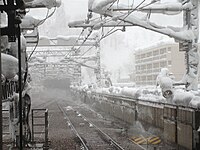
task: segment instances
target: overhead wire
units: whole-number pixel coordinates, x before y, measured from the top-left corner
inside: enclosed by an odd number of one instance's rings
[[[78,51],[83,45],[89,37],[91,35],[92,31],[92,28],[89,33],[86,37],[78,48],[78,49],[75,50]],[[83,32],[85,30],[84,28],[79,36],[79,38],[78,38],[73,46],[73,49],[75,45],[79,40],[80,36]],[[107,11],[112,7],[115,2],[111,3],[109,7],[108,7],[106,11]],[[96,18],[94,19],[98,19],[100,18]],[[64,57],[70,56],[68,55]],[[119,1],[120,0],[118,0],[118,1]],[[89,18],[88,19],[89,21]]]
[[[114,30],[117,26],[133,12],[137,10],[146,0],[143,0],[142,2],[137,5],[134,9],[129,12],[127,13],[129,14],[124,14],[121,16],[126,15],[123,19],[123,20],[122,20],[118,23],[109,31],[108,31],[106,35],[102,34],[101,38],[97,41],[97,43],[101,41],[103,39],[110,35],[119,30],[120,30],[122,29],[118,29]],[[88,52],[95,46],[97,45],[95,44],[89,48],[82,54],[79,56],[82,56],[86,54]],[[81,45],[80,47],[79,45],[78,51],[90,35],[91,33],[90,31],[90,33]],[[115,2],[113,2],[106,11],[107,11],[112,7]],[[152,3],[156,3],[154,2],[152,2],[147,5],[145,5],[145,7],[152,4]],[[105,23],[108,23],[110,21],[112,21],[112,18],[107,20],[110,20]],[[133,7],[134,2],[134,0],[132,5]],[[119,0],[118,0],[118,2],[119,4]]]
[[[119,23],[114,26],[111,30],[106,33],[106,35],[102,35],[101,38],[96,42],[99,42],[103,39],[110,35],[119,30],[122,30],[120,29],[113,30],[122,22],[123,22],[122,19]],[[137,5],[134,9],[127,14],[126,15],[123,19],[123,20],[127,18],[130,14],[138,9],[146,0],[143,0],[142,2]],[[85,55],[85,54],[91,50],[95,45],[91,46],[87,51],[86,49],[86,53],[85,51],[81,56]],[[152,4],[152,3],[156,3],[154,2],[152,2],[142,7],[143,8]],[[110,6],[109,8],[111,8]]]
[[[128,11],[128,15],[127,13],[126,16],[122,19],[121,20],[119,23],[114,26],[111,30],[106,33],[108,34],[104,36],[107,36],[115,32],[117,31],[113,31],[119,24],[123,22],[123,20],[127,18],[128,16],[139,8],[139,9],[143,9],[143,8],[148,6],[156,2],[157,1],[153,1],[148,4],[144,6],[140,7],[146,0],[143,0],[142,2],[137,5],[134,9],[129,12]],[[121,17],[124,15],[120,16]]]
[[[41,20],[41,21],[36,24],[38,25],[35,25],[35,29],[36,28],[40,25],[41,25],[49,18],[55,13],[56,9],[56,7],[55,7],[52,13],[49,15],[49,8],[47,11],[45,18]],[[29,56],[27,60],[28,62],[35,51],[39,43],[39,40],[40,39],[38,39],[36,44],[33,50]],[[39,38],[39,36],[37,37]],[[39,34],[39,33],[38,32],[38,34]]]

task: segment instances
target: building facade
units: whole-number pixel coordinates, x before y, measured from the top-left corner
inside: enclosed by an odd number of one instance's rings
[[[135,81],[137,85],[156,85],[156,80],[157,76],[162,68],[168,68],[175,78],[176,82],[177,81],[181,80],[184,74],[186,69],[185,60],[185,52],[183,52],[179,51],[179,44],[177,43],[164,43],[159,45],[143,49],[137,50],[135,53],[135,71]]]

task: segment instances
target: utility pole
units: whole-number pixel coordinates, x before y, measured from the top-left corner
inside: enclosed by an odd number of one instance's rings
[[[198,86],[198,69],[199,61],[198,48],[197,44],[199,36],[199,26],[198,17],[199,19],[198,12],[199,5],[198,4],[198,0],[190,0],[191,4],[193,5],[193,9],[184,11],[183,13],[184,27],[187,27],[188,30],[192,30],[193,31],[195,35],[195,39],[191,41],[186,41],[182,42],[182,46],[184,43],[185,47],[186,63],[186,73],[185,77],[183,81],[185,82],[187,91],[188,90],[197,90]],[[184,0],[182,0],[183,3]]]
[[[96,44],[98,44],[97,47],[97,55],[96,53],[97,60],[96,64],[97,62],[97,69],[95,69],[96,77],[97,86],[100,87],[101,87],[101,65],[100,52],[100,43],[100,42]]]

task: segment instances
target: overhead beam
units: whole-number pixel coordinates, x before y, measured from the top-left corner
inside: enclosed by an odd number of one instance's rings
[[[117,27],[115,26],[120,27],[122,27],[127,26],[125,27],[130,26],[135,26],[132,24],[124,22],[119,22],[113,21],[110,23],[106,23],[101,25],[101,27]],[[90,28],[88,27],[92,28],[95,27],[93,26],[99,22],[92,22],[89,24],[83,23],[75,25],[69,24],[68,23],[69,28]]]

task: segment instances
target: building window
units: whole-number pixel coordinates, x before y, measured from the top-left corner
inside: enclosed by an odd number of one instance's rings
[[[166,61],[162,61],[161,63],[160,61],[160,67],[163,68],[167,66],[167,62]]]
[[[146,65],[142,65],[141,68],[141,70],[145,70],[146,69]]]
[[[147,55],[147,57],[151,57],[152,56],[152,52],[148,52]]]
[[[159,50],[155,50],[154,52],[153,50],[153,54],[154,56],[159,55]]]
[[[146,54],[142,54],[141,57],[142,59],[146,57]]]
[[[173,63],[170,61],[168,61],[168,65],[171,65]]]
[[[146,76],[143,76],[141,77],[142,81],[146,81]]]
[[[153,63],[153,68],[159,68],[159,63]]]
[[[148,82],[149,81],[152,80],[152,76],[150,75],[148,76],[147,77]]]
[[[160,54],[165,54],[166,52],[166,48],[162,48],[161,50],[160,48]]]
[[[147,64],[147,69],[152,69],[152,64]]]
[[[171,47],[168,47],[168,53],[171,53]]]

